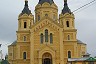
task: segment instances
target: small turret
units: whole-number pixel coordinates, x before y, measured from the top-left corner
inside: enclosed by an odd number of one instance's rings
[[[64,8],[62,10],[61,14],[59,16],[60,24],[64,26],[64,29],[75,29],[74,20],[74,15],[69,8],[67,2],[67,0],[64,0]]]
[[[18,18],[18,22],[19,26],[18,24],[18,30],[30,30],[30,27],[33,25],[34,21],[34,17],[31,12],[31,10],[29,10],[28,5],[28,0],[25,0],[25,4],[24,8],[20,14]]]

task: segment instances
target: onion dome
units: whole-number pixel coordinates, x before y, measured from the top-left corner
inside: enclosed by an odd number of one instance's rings
[[[50,5],[54,3],[54,1],[52,0],[39,0],[39,3],[37,4],[41,4],[41,5],[46,2],[50,4]]]
[[[25,6],[23,10],[22,11],[21,15],[26,14],[30,15],[31,14],[31,10],[29,10],[28,6],[28,2],[29,1],[25,0]]]
[[[71,11],[68,6],[67,1],[68,0],[64,0],[64,7],[62,11],[62,14],[69,13],[71,13]]]

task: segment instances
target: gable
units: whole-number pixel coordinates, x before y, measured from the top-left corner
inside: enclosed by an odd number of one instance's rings
[[[45,51],[46,50],[55,51],[55,49],[54,49],[48,45],[46,45],[42,47],[39,51]]]
[[[30,28],[35,31],[41,29],[45,26],[46,26],[50,25],[48,26],[54,29],[58,29],[57,30],[63,27],[63,26],[58,23],[57,22],[52,20],[51,18],[47,17],[43,17],[39,22],[35,22],[37,23],[35,24]]]

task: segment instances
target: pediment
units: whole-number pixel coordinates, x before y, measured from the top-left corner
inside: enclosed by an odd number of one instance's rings
[[[39,51],[43,51],[48,50],[55,51],[55,49],[54,49],[48,44],[46,44],[46,45],[42,47]]]
[[[36,31],[43,28],[44,27],[48,26],[54,29],[57,29],[58,30],[63,27],[63,26],[58,23],[59,22],[54,21],[50,18],[49,17],[45,17],[43,18],[38,22],[37,22],[30,28],[34,31]]]

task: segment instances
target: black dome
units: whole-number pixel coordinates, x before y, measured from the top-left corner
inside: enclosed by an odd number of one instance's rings
[[[25,13],[29,15],[31,14],[31,12],[28,7],[28,1],[25,1],[25,6],[23,10],[22,11],[21,15],[25,14]]]
[[[68,6],[67,1],[68,0],[64,0],[64,7],[62,11],[62,14],[69,13],[71,13],[71,11]]]
[[[49,4],[53,4],[55,2],[52,0],[39,0],[39,3],[37,4],[43,4],[44,2],[48,2]]]

